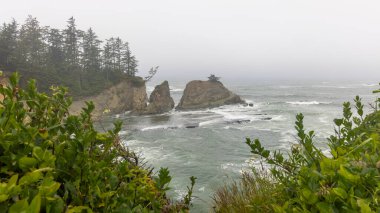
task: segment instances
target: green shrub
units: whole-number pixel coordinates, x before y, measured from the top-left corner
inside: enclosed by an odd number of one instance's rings
[[[283,191],[278,188],[282,186],[278,184],[273,184],[272,180],[271,175],[266,172],[262,170],[253,170],[253,173],[244,172],[242,176],[240,181],[235,181],[231,183],[225,185],[217,190],[213,197],[214,207],[215,212],[223,212],[227,213],[234,212],[238,213],[257,212],[273,212],[272,207],[272,203],[284,203],[284,197]]]
[[[52,96],[37,92],[34,81],[30,81],[28,86],[24,91],[18,87],[18,75],[14,74],[10,79],[10,84],[6,86],[0,86],[0,94],[4,96],[4,100],[0,100],[0,212],[111,212],[186,211],[190,205],[193,182],[188,194],[189,198],[185,197],[182,203],[171,204],[165,195],[171,178],[167,169],[161,169],[156,177],[152,177],[149,171],[139,166],[136,156],[121,145],[118,136],[121,126],[121,122],[115,122],[115,128],[105,133],[96,132],[91,117],[91,113],[95,106],[89,102],[79,116],[70,115],[68,109],[71,103],[71,99],[66,97],[66,89],[58,87],[52,89]]]
[[[372,106],[373,112],[365,116],[363,112],[363,105],[358,95],[354,100],[355,116],[351,109],[351,103],[347,102],[343,104],[343,118],[335,119],[335,134],[326,139],[330,149],[330,155],[326,155],[314,145],[314,131],[305,132],[303,121],[304,116],[300,113],[296,117],[295,127],[299,143],[293,146],[287,156],[278,151],[271,152],[263,147],[258,139],[254,140],[247,138],[246,144],[250,146],[252,153],[261,157],[270,167],[270,177],[266,181],[270,181],[275,186],[275,191],[284,197],[271,205],[271,211],[278,212],[380,212],[380,206],[380,110],[380,98],[378,98]],[[253,199],[266,196],[266,191],[262,188],[250,201],[252,206],[261,207],[266,201]],[[254,182],[240,188],[244,192],[258,183]],[[262,212],[267,209],[250,208],[251,212]],[[261,186],[273,190],[267,183]],[[223,206],[217,203],[217,208]],[[220,208],[220,213],[226,208]]]

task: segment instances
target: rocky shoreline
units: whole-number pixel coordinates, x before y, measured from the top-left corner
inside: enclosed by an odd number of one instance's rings
[[[156,86],[148,99],[146,88],[146,82],[140,77],[129,78],[95,96],[85,98],[74,102],[70,108],[70,113],[74,114],[78,114],[85,105],[85,102],[91,101],[95,104],[95,109],[93,113],[93,117],[96,121],[106,114],[118,114],[128,111],[132,114],[137,115],[145,115],[160,114],[171,111],[175,107],[176,110],[194,110],[217,107],[224,105],[235,104],[245,104],[245,101],[241,97],[227,89],[220,81],[205,81],[197,80],[191,81],[187,84],[182,97],[179,103],[176,107],[170,93],[169,83],[166,81]]]

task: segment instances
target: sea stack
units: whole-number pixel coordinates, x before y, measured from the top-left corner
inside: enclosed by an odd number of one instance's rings
[[[169,86],[168,81],[165,81],[159,85],[156,86],[154,90],[151,94],[149,100],[149,104],[147,107],[146,112],[143,113],[145,114],[158,114],[170,111],[174,108],[174,102],[171,96],[170,95],[170,90]]]
[[[209,108],[218,107],[224,105],[233,104],[246,103],[240,97],[227,89],[221,82],[216,80],[214,81],[204,81],[196,80],[190,82],[187,84],[180,102],[176,108],[178,110],[193,110],[205,108]]]

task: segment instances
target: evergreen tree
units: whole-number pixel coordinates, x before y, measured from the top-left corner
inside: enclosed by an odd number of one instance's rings
[[[48,60],[48,69],[56,71],[58,73],[63,71],[64,67],[65,59],[65,55],[63,47],[63,36],[59,29],[50,29],[48,35],[48,52],[47,56]]]
[[[26,79],[33,78],[37,79],[40,83],[38,87],[46,92],[51,84],[57,85],[61,84],[70,88],[74,96],[81,95],[87,95],[95,91],[99,91],[111,83],[115,83],[119,82],[122,76],[135,76],[137,70],[138,62],[130,49],[129,44],[118,37],[113,37],[107,40],[102,47],[102,42],[91,28],[85,32],[78,29],[74,18],[72,16],[67,22],[67,27],[62,30],[41,26],[35,17],[29,16],[19,29],[17,22],[13,20],[0,26],[0,70],[9,71],[13,71],[18,70],[22,75],[22,82],[26,83]]]
[[[100,54],[101,50],[100,46],[101,42],[98,38],[94,32],[91,28],[85,33],[84,33],[82,46],[83,52],[82,59],[82,63],[85,72],[99,72],[100,68]]]
[[[12,71],[16,69],[16,52],[17,44],[18,30],[18,26],[17,22],[13,19],[11,23],[8,24],[4,23],[2,27],[0,29],[0,69],[7,70],[12,70]]]
[[[103,71],[105,72],[106,76],[106,80],[109,81],[110,79],[110,73],[112,70],[112,54],[111,56],[112,50],[112,46],[110,40],[107,40],[105,45],[104,45],[102,57],[103,65]]]
[[[68,67],[74,69],[78,68],[79,64],[79,57],[78,32],[76,28],[75,20],[72,16],[67,22],[68,23],[67,27],[64,31],[64,45],[65,57]]]
[[[129,43],[128,42],[124,42],[122,46],[122,62],[123,72],[130,76],[135,76],[135,75],[137,71],[137,62],[136,58],[132,54],[129,47]]]
[[[20,60],[22,68],[27,69],[30,71],[36,71],[41,69],[45,62],[44,60],[45,50],[45,45],[43,39],[44,29],[39,26],[39,23],[36,18],[29,15],[26,21],[21,27],[19,36],[18,49],[18,56]]]

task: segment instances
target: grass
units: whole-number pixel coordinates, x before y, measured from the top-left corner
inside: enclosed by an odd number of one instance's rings
[[[283,196],[284,191],[280,185],[273,182],[270,174],[266,171],[253,169],[253,173],[245,172],[243,173],[240,181],[234,181],[231,183],[225,185],[217,190],[213,197],[214,207],[214,212],[227,213],[234,212],[238,213],[255,212],[273,212],[272,204],[280,204],[286,202],[282,199],[286,196]]]

